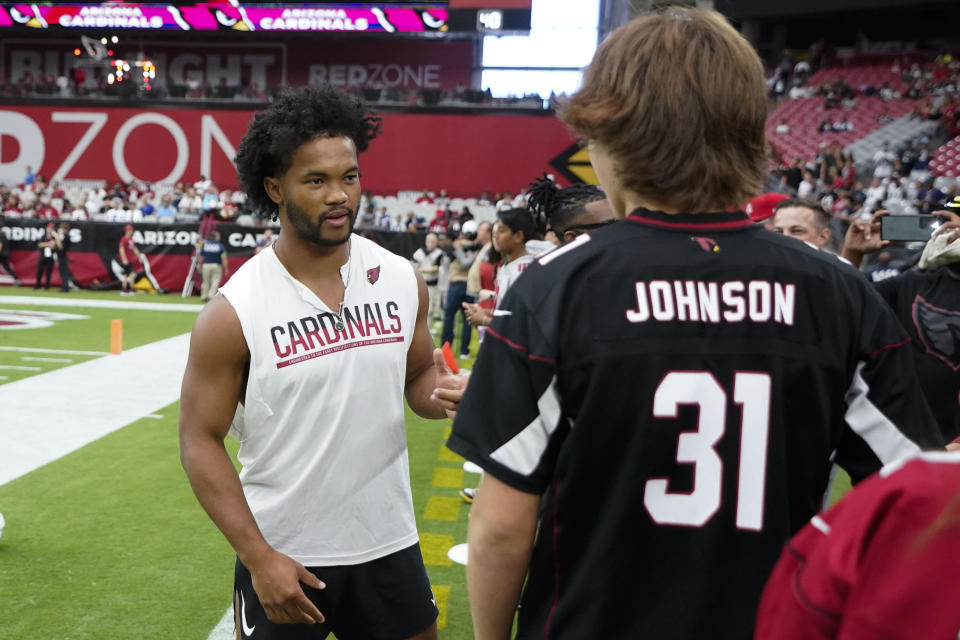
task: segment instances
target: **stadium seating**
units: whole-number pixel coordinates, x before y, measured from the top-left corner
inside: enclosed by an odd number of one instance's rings
[[[960,136],[950,140],[939,148],[932,159],[930,164],[931,172],[936,176],[960,177]]]
[[[808,86],[818,87],[824,84],[832,84],[841,79],[856,90],[863,86],[871,86],[879,89],[885,83],[902,94],[910,86],[903,82],[901,76],[892,70],[892,65],[862,65],[846,67],[831,67],[817,71],[807,82]]]
[[[902,148],[907,141],[915,141],[925,136],[932,137],[936,130],[937,126],[935,122],[903,116],[857,140],[846,147],[845,151],[853,154],[855,162],[865,162],[870,160],[881,147],[884,142],[889,142],[892,149]]]
[[[902,100],[886,102],[876,97],[858,97],[856,106],[850,109],[824,109],[824,97],[785,100],[776,108],[768,119],[767,132],[770,141],[787,161],[795,157],[809,159],[816,156],[822,143],[839,142],[844,148],[885,125],[877,119],[886,109],[894,119],[908,115],[914,103]],[[824,119],[833,122],[845,117],[854,127],[854,131],[820,133],[817,128]],[[776,127],[785,120],[790,129],[788,134],[776,135]]]

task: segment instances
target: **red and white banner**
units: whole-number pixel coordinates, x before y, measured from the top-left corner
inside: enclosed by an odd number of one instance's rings
[[[158,88],[176,85],[209,86],[253,84],[260,88],[287,85],[299,86],[313,82],[326,82],[338,86],[360,86],[409,89],[446,89],[470,85],[474,43],[468,40],[374,40],[317,39],[309,42],[277,42],[237,44],[161,42],[110,45],[116,59],[136,60],[141,55],[155,63],[157,77],[154,82]],[[4,38],[0,42],[0,75],[12,82],[20,82],[28,75],[35,81],[41,77],[70,76],[79,59],[74,53],[79,40],[48,40]],[[88,85],[96,86],[95,72],[87,69]],[[105,59],[102,74],[109,72]]]
[[[231,160],[255,112],[246,110],[97,108],[93,104],[89,108],[0,106],[0,182],[20,183],[29,167],[52,180],[69,179],[174,183],[181,180],[192,182],[205,175],[221,188],[236,188],[236,172]],[[446,189],[453,196],[474,197],[484,190],[516,192],[544,172],[555,172],[549,161],[570,147],[573,140],[565,126],[552,115],[385,113],[382,134],[361,157],[364,188],[383,195],[403,190]]]

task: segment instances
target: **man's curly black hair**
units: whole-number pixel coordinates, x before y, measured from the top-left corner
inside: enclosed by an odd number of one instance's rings
[[[270,199],[262,185],[266,176],[279,177],[289,169],[295,149],[319,136],[346,137],[352,139],[359,153],[365,151],[371,142],[381,131],[382,119],[370,113],[360,99],[344,93],[328,85],[289,90],[278,96],[268,110],[255,116],[239,146],[235,159],[239,179],[253,211],[276,218],[278,205]]]

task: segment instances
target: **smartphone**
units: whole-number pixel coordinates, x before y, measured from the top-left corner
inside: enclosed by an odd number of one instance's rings
[[[885,240],[898,241],[928,241],[933,233],[941,224],[941,219],[935,215],[889,215],[881,218],[881,238]]]

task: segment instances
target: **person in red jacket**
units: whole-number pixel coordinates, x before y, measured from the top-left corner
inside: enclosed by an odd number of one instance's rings
[[[905,463],[893,463],[857,487],[850,495],[824,514],[815,517],[788,544],[767,583],[758,611],[755,640],[868,640],[906,638],[955,640],[960,634],[960,556],[957,552],[960,528],[960,451],[925,453],[918,458]]]

